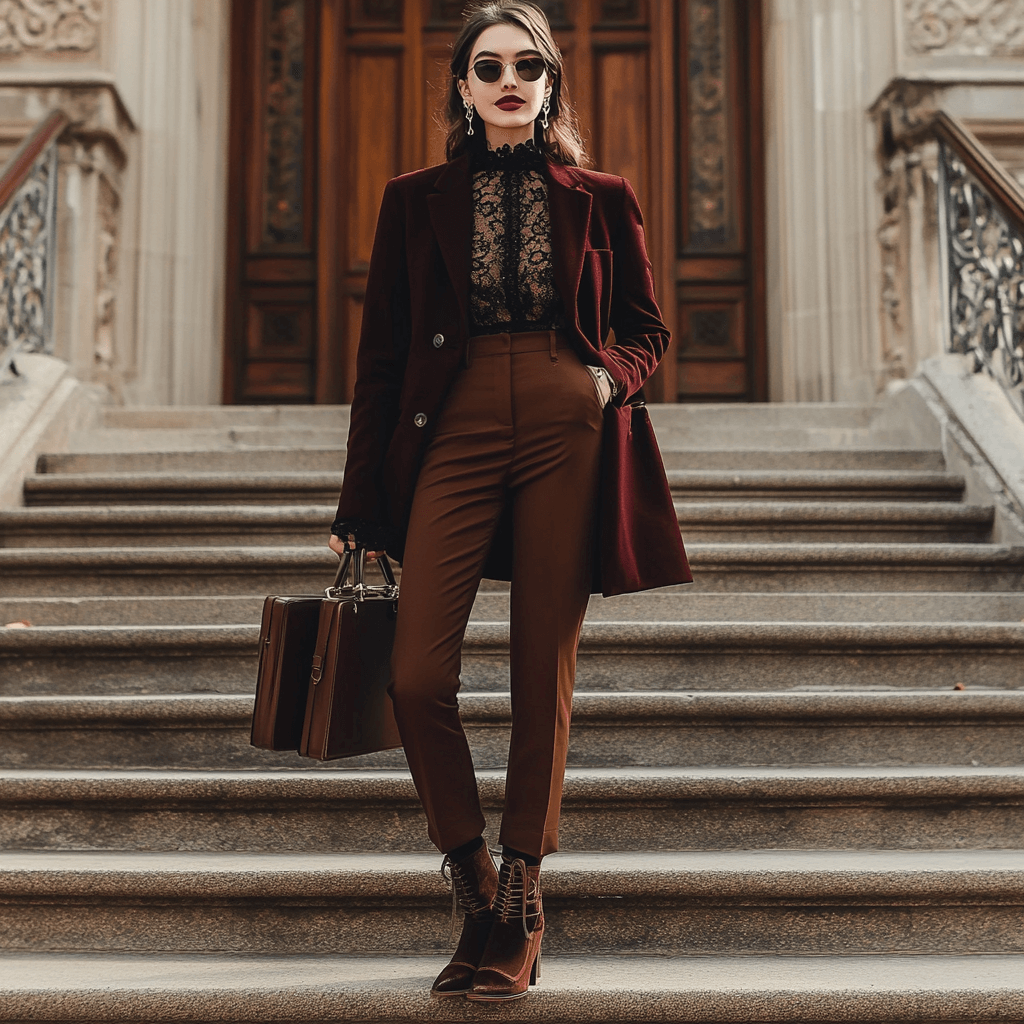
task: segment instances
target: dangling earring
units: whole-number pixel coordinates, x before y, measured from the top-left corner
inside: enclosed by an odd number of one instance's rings
[[[546,132],[549,126],[548,118],[549,108],[549,98],[545,96],[542,106],[542,118],[541,122],[543,128]]]
[[[464,99],[464,104],[466,111],[465,116],[468,123],[466,134],[470,136],[474,134],[473,122],[474,108],[472,104],[466,99]]]

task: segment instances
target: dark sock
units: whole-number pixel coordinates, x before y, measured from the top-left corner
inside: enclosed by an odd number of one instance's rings
[[[541,863],[539,858],[530,855],[503,845],[502,850],[502,858],[509,860],[521,859],[529,866],[537,866]]]
[[[478,837],[447,852],[447,856],[451,859],[456,861],[460,861],[464,860],[476,852],[483,844],[483,836]]]

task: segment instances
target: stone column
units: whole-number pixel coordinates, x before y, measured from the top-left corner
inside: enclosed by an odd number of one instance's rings
[[[877,349],[877,282],[875,245],[873,132],[866,108],[892,72],[896,9],[892,0],[768,0],[766,24],[766,132],[767,154],[769,373],[773,401],[870,401],[875,393],[874,353]]]
[[[226,173],[229,83],[228,0],[117,0],[114,71],[129,108],[135,110],[140,127],[136,176],[137,223],[130,254],[136,277],[133,325],[133,379],[124,392],[129,402],[188,405],[220,402],[223,319]]]

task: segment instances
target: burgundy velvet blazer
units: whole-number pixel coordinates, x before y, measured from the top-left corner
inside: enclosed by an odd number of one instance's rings
[[[389,179],[383,194],[367,278],[344,477],[337,517],[367,519],[383,525],[389,533],[388,554],[401,562],[416,479],[442,403],[459,369],[468,332],[471,236],[473,229],[472,184],[468,152],[451,161]],[[620,387],[612,402],[622,406],[656,368],[671,339],[655,298],[652,267],[646,250],[641,210],[626,178],[545,160],[554,260],[554,279],[569,320],[568,337],[584,363],[605,367]],[[499,525],[483,575],[509,581],[512,563],[509,509]],[[610,326],[615,332],[617,344],[604,348]],[[595,550],[594,591],[600,590]],[[675,518],[663,528],[679,529]]]

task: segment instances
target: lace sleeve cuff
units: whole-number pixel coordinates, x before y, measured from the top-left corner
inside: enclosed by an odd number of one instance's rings
[[[356,518],[339,518],[332,524],[331,533],[335,536],[346,539],[353,534],[357,544],[371,551],[385,550],[387,539],[385,529],[379,524],[368,520]]]

